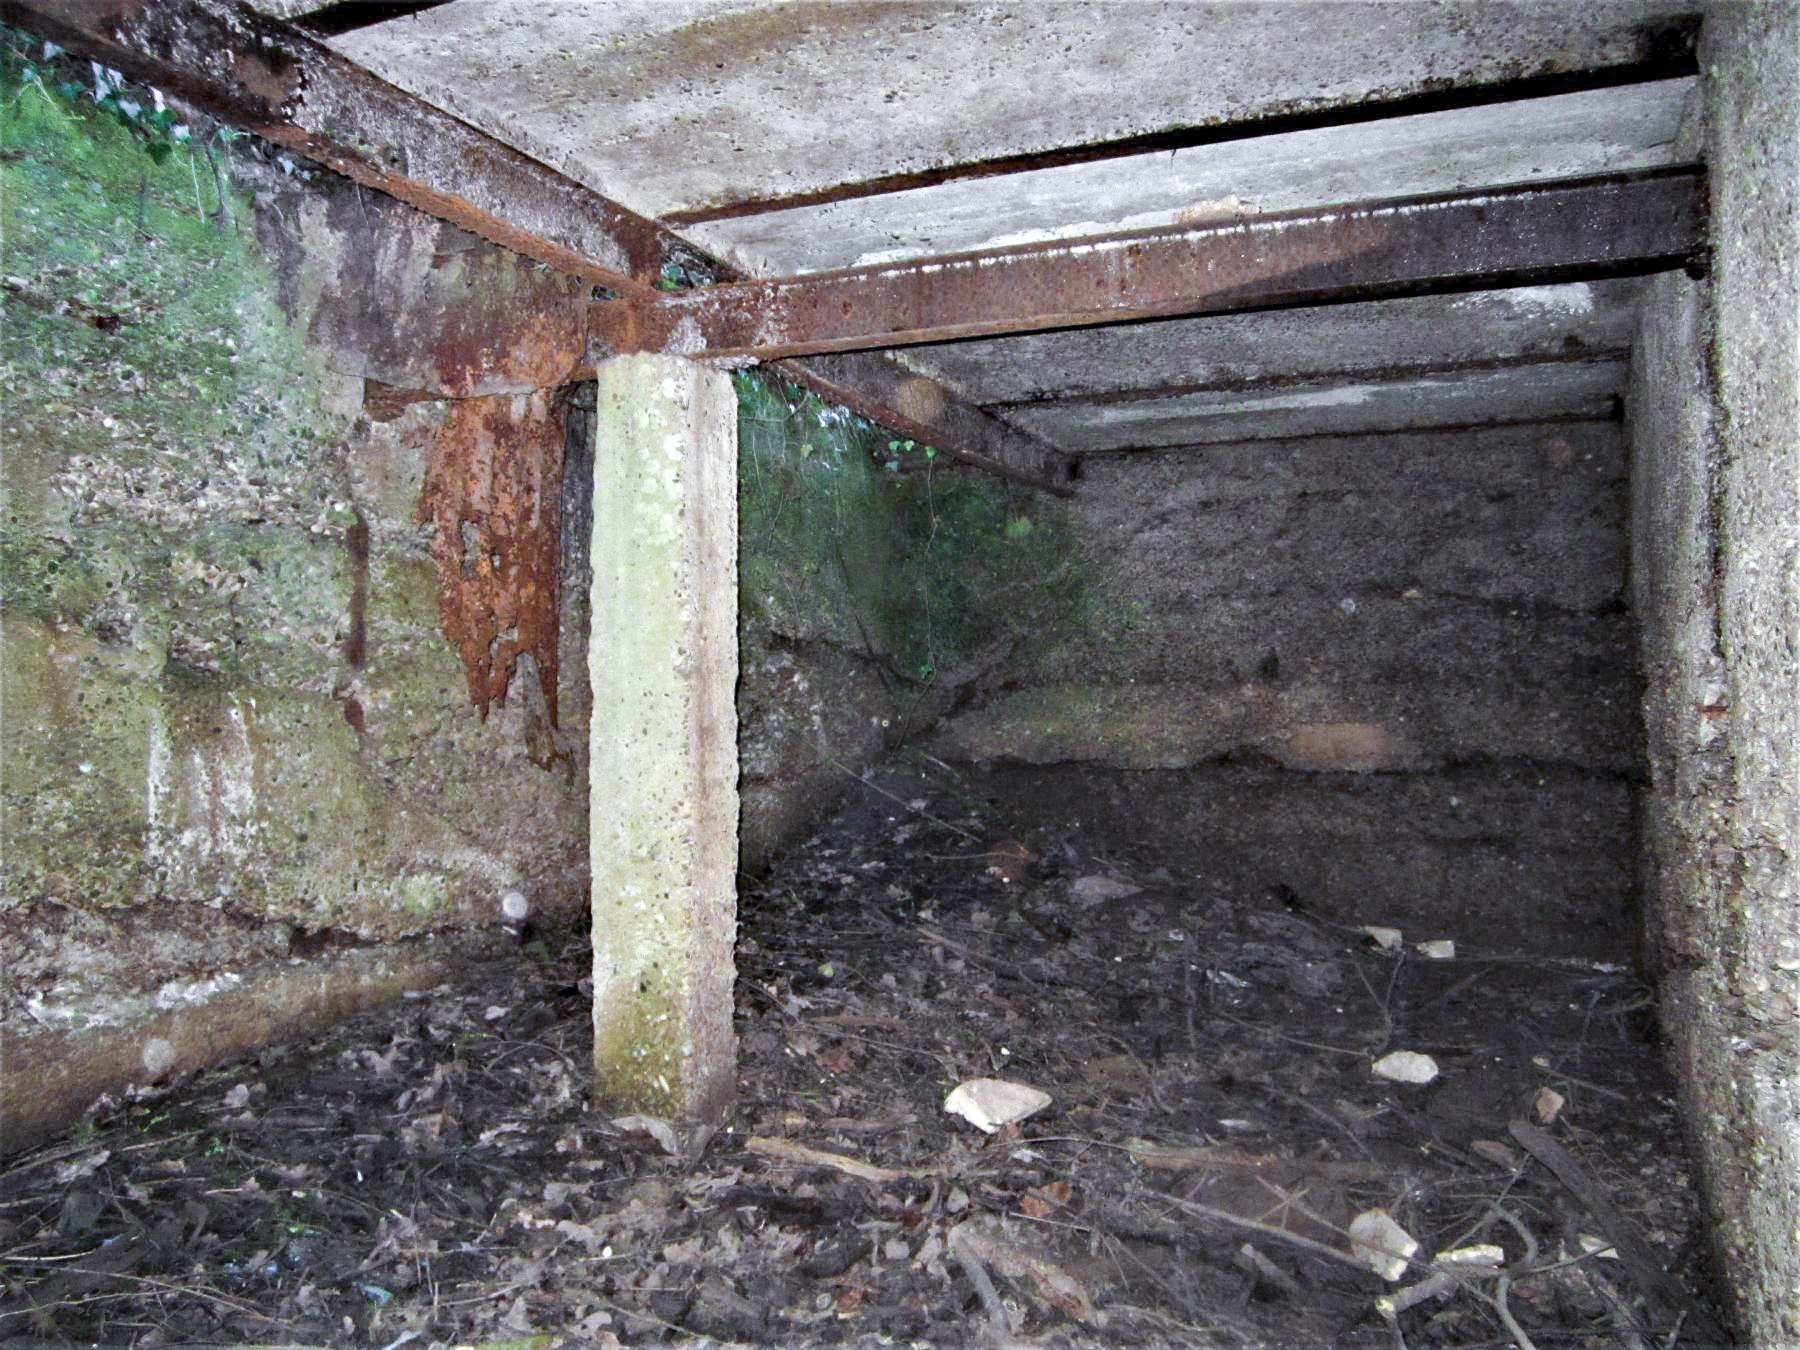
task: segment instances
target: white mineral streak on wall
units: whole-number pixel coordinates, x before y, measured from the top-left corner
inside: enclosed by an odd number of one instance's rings
[[[174,771],[176,756],[164,710],[156,707],[151,716],[146,757],[145,810],[146,825],[145,848],[147,862],[167,869],[171,877],[185,876],[214,855],[235,862],[244,860],[257,845],[262,824],[256,818],[255,764],[244,706],[234,702],[224,715],[222,733],[204,745],[188,748],[179,773]]]
[[[169,828],[161,815],[169,792],[170,741],[165,712],[159,704],[152,704],[146,759],[145,813],[147,827],[145,837],[146,861],[153,867],[168,862]]]
[[[227,715],[231,733],[222,749],[215,771],[215,779],[223,816],[215,833],[219,850],[234,860],[242,859],[252,850],[259,827],[256,817],[255,765],[244,709],[234,702]]]

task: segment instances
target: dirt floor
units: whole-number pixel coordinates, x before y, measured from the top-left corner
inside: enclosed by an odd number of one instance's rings
[[[1246,895],[1112,851],[1055,805],[1039,820],[1005,819],[968,776],[920,759],[854,788],[837,818],[744,892],[738,960],[741,1096],[728,1126],[707,1138],[679,1138],[661,1122],[611,1117],[587,1098],[590,1033],[585,936],[522,935],[520,957],[306,1043],[99,1109],[75,1138],[11,1160],[0,1182],[0,1346],[296,1344],[378,1346],[826,1345],[1676,1347],[1722,1340],[1704,1300],[1701,1223],[1644,987],[1631,973],[1564,958],[1483,959],[1471,934],[1444,960],[1378,942],[1311,917],[1293,893]],[[1049,1106],[990,1135],[943,1109],[950,1089],[977,1077],[1009,1080],[1048,1092]],[[1373,1069],[1395,1050],[1431,1057],[1432,1083],[1393,1082]]]

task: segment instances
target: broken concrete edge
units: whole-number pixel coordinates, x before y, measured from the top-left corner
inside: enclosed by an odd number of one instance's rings
[[[736,1091],[736,1044],[733,1010],[738,805],[735,691],[737,678],[737,393],[729,375],[676,358],[641,354],[606,361],[598,373],[592,542],[590,791],[596,1082],[608,1107],[692,1123],[718,1119]]]
[[[119,1025],[73,1028],[8,1029],[0,1046],[0,1158],[39,1146],[73,1127],[98,1108],[114,1104],[148,1088],[165,1086],[276,1043],[312,1037],[351,1017],[380,1008],[407,995],[461,979],[470,962],[498,958],[504,950],[494,933],[446,934],[247,970],[239,981],[211,995]]]

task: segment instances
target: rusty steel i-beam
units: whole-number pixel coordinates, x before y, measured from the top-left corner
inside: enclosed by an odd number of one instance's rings
[[[0,22],[18,25],[191,102],[231,125],[270,140],[440,219],[564,272],[621,292],[649,290],[668,257],[696,253],[672,232],[369,73],[291,25],[228,0],[0,0]],[[949,455],[1021,482],[1056,491],[1066,462],[1046,445],[958,401],[951,392],[897,368],[886,358],[821,372],[795,362],[783,371],[897,429],[926,437]],[[920,420],[886,401],[898,391],[907,394],[907,407],[930,406],[936,416]],[[702,261],[717,275],[736,276],[730,266],[711,258]]]
[[[0,21],[18,25],[193,103],[231,125],[247,130],[433,215],[564,272],[619,289],[652,284],[671,241],[665,230],[370,74],[291,26],[226,0],[0,0]]]
[[[1705,186],[1701,169],[1684,168],[1385,200],[1200,225],[1061,241],[776,280],[738,283],[673,295],[638,295],[595,305],[592,331],[612,350],[658,350],[696,357],[773,359],[1129,321],[1630,274],[1695,263],[1705,246]]]

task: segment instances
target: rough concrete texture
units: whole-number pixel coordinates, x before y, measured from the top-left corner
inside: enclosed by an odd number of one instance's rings
[[[41,1032],[65,1037],[55,1057],[82,1067],[53,1105],[68,1117],[137,1076],[135,1047],[167,988],[205,998],[345,945],[498,924],[501,894],[518,889],[541,917],[586,899],[584,746],[561,760],[539,667],[524,656],[500,680],[513,695],[483,718],[471,702],[463,663],[440,631],[440,594],[420,504],[450,418],[443,391],[471,392],[507,287],[544,301],[536,273],[410,211],[201,127],[157,162],[123,126],[7,67],[4,190],[8,283],[3,349],[9,382],[0,548],[6,590],[0,727],[5,853],[0,879],[1,1032],[12,1047]],[[169,1038],[181,1067],[245,1042],[237,1005],[221,1006],[218,1026]],[[43,1107],[16,1055],[0,1081],[0,1123]],[[396,261],[397,287],[377,301],[352,285],[361,251]],[[358,340],[391,321],[405,333],[406,362]],[[526,366],[499,362],[505,380],[523,380]],[[512,395],[466,401],[511,410]]]
[[[1651,790],[1647,813],[1653,954],[1660,971],[1663,1021],[1704,1165],[1717,1222],[1720,1267],[1734,1287],[1747,1344],[1775,1348],[1800,1343],[1800,871],[1800,581],[1794,525],[1800,510],[1800,14],[1794,5],[1715,4],[1707,12],[1703,48],[1714,258],[1709,287],[1665,279],[1652,293],[1636,355],[1631,403],[1635,467],[1634,592],[1642,617]]]
[[[931,724],[970,685],[992,674],[1012,653],[1067,624],[1085,596],[1065,506],[1054,499],[974,474],[947,470],[933,452],[768,376],[739,372],[739,414],[741,863],[754,870],[768,860],[880,753]]]
[[[1327,435],[1349,435],[1414,429],[1606,418],[1623,392],[1627,364],[1621,359],[1551,361],[1492,370],[1453,371],[1411,378],[1388,370],[1366,379],[1284,380],[1276,385],[1069,404],[1026,405],[1009,410],[1008,420],[1034,435],[1055,437],[1055,443],[1070,454]]]
[[[292,182],[260,214],[259,240],[275,266],[287,309],[306,314],[310,341],[332,370],[411,393],[430,392],[452,397],[527,392],[561,384],[585,353],[584,306],[590,287],[366,189],[337,183],[331,192]]]
[[[332,46],[377,73],[648,216],[755,195],[779,197],[896,173],[1194,126],[1208,126],[1511,78],[1601,67],[1645,57],[1678,7],[1652,0],[1600,0],[1575,7],[1553,4],[1275,3],[1236,7],[1227,22],[1203,5],[1118,5],[1091,0],[1036,6],[835,1],[719,5],[650,0],[572,7],[494,0],[479,5],[449,5],[332,39]],[[1036,225],[1106,217],[1109,185],[1090,212],[1072,211],[1065,193]],[[669,131],[703,126],[671,152]],[[526,75],[535,94],[517,97]],[[810,232],[828,249],[830,231]]]
[[[1631,925],[1621,922],[1622,899],[1632,892],[1633,787],[1568,769],[1513,764],[1407,774],[1309,773],[1242,765],[1145,772],[1101,770],[1085,765],[1046,770],[994,765],[974,778],[976,788],[1047,824],[1094,830],[1228,893],[1269,895],[1269,903],[1292,905],[1331,923],[1398,927],[1410,942],[1452,938],[1465,956],[1479,952],[1628,961],[1636,956]]]
[[[0,1151],[9,1154],[36,1146],[107,1100],[100,1091],[178,1079],[274,1041],[313,1035],[335,1023],[408,994],[451,981],[472,962],[502,956],[502,945],[486,934],[439,934],[377,949],[328,953],[309,960],[246,967],[234,959],[225,974],[171,981],[123,1006],[93,1009],[96,1020],[7,1029],[4,1067],[10,1083],[30,1085],[28,1091],[7,1092]],[[144,937],[160,943],[172,936],[159,925]],[[117,1030],[104,1030],[116,1018]]]
[[[1340,922],[1390,923],[1506,950],[1630,956],[1624,923],[1635,881],[1627,862],[1638,761],[1637,697],[1624,604],[1624,454],[1616,423],[1586,422],[1457,432],[1256,442],[1187,453],[1152,452],[1089,458],[1072,515],[1095,592],[1124,613],[1111,633],[1068,632],[948,721],[930,743],[938,755],[984,762],[1081,763],[1099,785],[1086,807],[1070,792],[1072,814],[1100,813],[1203,874],[1254,887],[1283,885]]]
[[[1345,126],[1324,127],[929,186],[874,197],[799,207],[691,226],[687,237],[756,274],[787,275],[1132,229],[1169,227],[1208,217],[1270,213],[1367,199],[1453,191],[1473,183],[1500,183],[1634,170],[1673,162],[1673,128],[1695,82],[1689,79],[1567,94],[1517,103],[1498,116],[1491,107],[1457,109]]]
[[[1120,615],[1111,631],[1067,633],[1009,685],[951,720],[935,740],[941,753],[1045,762],[1076,759],[1128,767],[1180,767],[1249,752],[1303,769],[1408,770],[1484,758],[1564,763],[1609,776],[1636,771],[1636,698],[1623,605],[1623,454],[1618,428],[1607,421],[1469,432],[1251,443],[1190,454],[1157,453],[1090,459],[1073,515],[1093,587]]]
[[[1009,405],[1043,399],[1103,397],[1138,389],[1231,389],[1283,380],[1344,380],[1369,371],[1440,367],[1467,368],[1485,362],[1528,362],[1575,354],[1622,354],[1630,347],[1641,280],[1627,279],[1344,304],[1320,308],[1224,314],[1158,323],[1039,333],[909,349],[898,355],[902,364],[929,374],[966,396],[974,390],[1004,413]]]
[[[718,1117],[734,1091],[736,1042],[732,1021],[736,908],[737,753],[734,696],[736,681],[737,401],[729,376],[676,358],[634,355],[603,362],[598,379],[592,547],[594,582],[589,663],[592,685],[590,838],[593,894],[595,1060],[601,1093],[614,1108],[694,1121]]]

